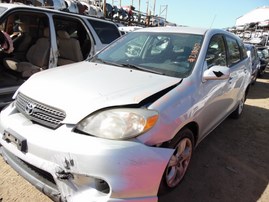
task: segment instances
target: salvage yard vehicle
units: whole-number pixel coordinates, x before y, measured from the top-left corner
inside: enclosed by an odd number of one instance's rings
[[[16,4],[4,4],[0,3],[0,25],[1,27],[0,38],[6,38],[6,40],[1,42],[2,45],[7,44],[10,48],[6,50],[2,48],[0,52],[1,63],[0,64],[0,109],[12,100],[12,96],[19,86],[30,76],[36,72],[50,68],[80,61],[92,56],[108,44],[120,36],[117,26],[112,22],[86,16],[49,9],[40,8],[31,6]]]
[[[159,196],[177,187],[183,179],[187,170],[195,148],[207,135],[229,116],[236,118],[240,117],[251,81],[251,66],[243,43],[238,37],[226,31],[217,29],[203,29],[187,27],[158,27],[135,30],[121,37],[88,60],[51,69],[34,74],[19,88],[15,95],[15,100],[2,111],[0,117],[0,152],[7,163],[32,184],[55,201],[157,201]]]
[[[254,85],[259,74],[260,70],[261,63],[260,58],[258,55],[257,49],[254,45],[250,44],[245,44],[245,47],[247,51],[247,53],[250,58],[250,60],[252,68],[252,75],[251,84],[253,84]]]
[[[260,70],[258,74],[258,77],[262,77],[265,73],[266,67],[268,66],[269,60],[269,52],[268,47],[264,46],[257,46],[257,52],[260,59]]]

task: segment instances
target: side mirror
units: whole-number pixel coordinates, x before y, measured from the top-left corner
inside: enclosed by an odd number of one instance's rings
[[[224,80],[229,78],[230,76],[230,69],[228,67],[224,66],[212,66],[211,68],[204,71],[203,75],[203,79],[204,81],[209,80]]]

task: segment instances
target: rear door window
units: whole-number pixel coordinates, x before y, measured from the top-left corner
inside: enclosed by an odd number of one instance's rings
[[[97,34],[100,40],[103,44],[109,44],[113,41],[119,37],[120,37],[120,33],[118,29],[114,24],[108,23],[101,21],[90,19],[88,20]]]
[[[55,15],[53,18],[54,22],[55,30],[57,34],[57,38],[58,42],[61,41],[62,36],[61,38],[59,35],[60,32],[65,33],[65,37],[66,45],[71,38],[72,41],[76,40],[80,43],[77,47],[73,47],[73,49],[75,48],[80,49],[81,52],[83,56],[83,59],[86,59],[91,51],[92,44],[91,43],[91,38],[87,31],[87,30],[82,22],[78,19],[73,17],[61,16]],[[73,62],[77,62],[74,58],[74,54],[73,55],[71,50],[68,51],[71,53],[67,53],[68,50],[63,50],[67,47],[64,48],[59,50],[60,57],[63,56],[67,59],[70,59],[75,61]],[[79,50],[78,50],[74,53],[78,55]],[[59,47],[59,42],[58,45]]]

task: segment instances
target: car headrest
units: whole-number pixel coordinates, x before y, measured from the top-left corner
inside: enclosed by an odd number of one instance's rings
[[[58,30],[57,33],[57,35],[61,38],[65,39],[69,39],[70,37],[70,36],[67,32],[62,30]]]

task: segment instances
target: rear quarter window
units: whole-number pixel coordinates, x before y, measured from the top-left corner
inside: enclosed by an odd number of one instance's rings
[[[113,24],[100,21],[90,19],[88,20],[97,34],[100,40],[103,44],[109,44],[116,39],[121,36],[117,27]]]

